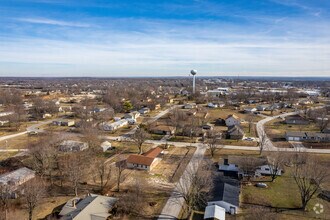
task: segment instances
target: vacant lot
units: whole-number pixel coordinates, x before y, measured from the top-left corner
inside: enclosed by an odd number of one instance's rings
[[[164,178],[166,181],[170,182],[174,182],[179,179],[183,172],[183,171],[187,165],[196,149],[197,148],[191,147],[170,147],[163,156],[163,157],[162,161],[150,172],[154,175],[157,176]]]
[[[248,121],[250,117],[253,121],[253,122],[257,122],[262,119],[261,117],[254,114],[244,114],[239,112],[239,110],[235,110],[231,108],[219,108],[217,109],[209,109],[208,112],[208,120],[211,122],[219,118],[226,119],[228,115],[234,114],[236,115],[242,120]]]
[[[0,148],[6,149],[4,148],[11,149],[18,149],[27,148],[29,144],[36,142],[38,139],[38,135],[30,136],[26,134],[19,136],[9,139],[0,142]]]

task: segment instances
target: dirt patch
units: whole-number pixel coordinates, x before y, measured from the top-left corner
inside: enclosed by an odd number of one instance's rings
[[[196,149],[191,147],[187,148],[183,147],[170,147],[165,153],[162,160],[151,172],[154,176],[157,176],[164,179],[168,182],[173,182],[176,178],[177,180],[177,176],[181,176],[181,170],[186,167],[187,163],[190,161],[191,157]]]
[[[304,147],[311,149],[330,149],[330,143],[301,143],[305,146]]]

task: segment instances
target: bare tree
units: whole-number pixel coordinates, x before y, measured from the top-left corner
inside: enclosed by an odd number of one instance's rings
[[[207,198],[207,194],[212,186],[211,174],[210,170],[211,166],[209,165],[203,166],[202,168],[198,169],[197,165],[189,167],[185,171],[182,177],[177,184],[175,189],[175,193],[177,196],[179,203],[181,198],[182,200],[183,198],[186,214],[190,214],[192,210],[197,209],[202,206],[206,204]]]
[[[42,138],[37,142],[29,146],[30,151],[29,151],[32,158],[31,162],[33,167],[36,172],[42,176],[47,175],[49,175],[52,182],[52,170],[54,169],[55,165],[55,160],[58,154],[58,153],[55,147],[57,143],[58,139],[54,139],[56,138],[50,134],[46,137]]]
[[[206,137],[206,143],[210,151],[211,157],[214,157],[215,152],[218,150],[222,149],[225,146],[221,145],[220,146],[221,137],[222,139],[222,134],[217,132],[212,131],[208,131]]]
[[[111,164],[107,163],[105,163],[105,161],[99,158],[95,158],[94,161],[93,166],[91,170],[92,170],[93,179],[95,183],[99,183],[101,193],[102,193],[109,183],[111,179],[112,169]]]
[[[23,190],[24,193],[23,196],[25,203],[27,206],[29,216],[29,220],[32,220],[33,214],[33,212],[39,203],[42,198],[45,194],[45,186],[42,180],[36,178],[32,180],[31,180],[24,185]]]
[[[305,162],[294,163],[293,177],[299,189],[302,206],[300,207],[305,210],[309,202],[313,197],[315,195],[319,192],[324,184],[328,182],[329,173],[328,169],[321,164],[315,158],[310,155],[305,154]]]
[[[258,144],[259,150],[259,154],[261,155],[266,145],[268,140],[267,137],[267,136],[264,130],[262,130],[259,135],[259,140]]]
[[[248,123],[248,130],[249,128],[248,133],[251,133],[251,130],[253,126],[254,118],[255,118],[254,115],[250,114],[251,115],[248,115],[246,119]]]
[[[119,215],[123,214],[144,217],[145,211],[146,193],[149,188],[147,179],[142,177],[138,174],[137,174],[133,176],[133,181],[132,181],[128,190],[126,193],[122,193],[117,203],[116,202],[117,213],[115,214]]]
[[[233,162],[239,166],[242,170],[244,174],[245,178],[246,176],[247,178],[248,183],[255,174],[255,171],[257,167],[263,164],[264,162],[263,160],[255,157],[241,157],[238,159],[237,157],[237,161],[234,160]]]
[[[7,219],[8,206],[11,192],[10,187],[9,185],[0,184],[0,209],[4,214],[1,219],[1,216],[0,219],[8,220]]]
[[[139,151],[139,154],[142,154],[143,152],[142,146],[145,141],[149,138],[149,134],[142,128],[138,128],[135,132],[135,133],[131,135],[131,138],[135,143],[136,144]]]
[[[327,128],[329,124],[329,120],[330,120],[327,116],[327,112],[323,112],[316,120],[317,120],[317,124],[320,129],[321,133],[325,128]]]
[[[71,184],[71,186],[74,192],[75,196],[79,196],[78,195],[79,182],[82,181],[82,180],[86,173],[86,167],[85,167],[88,162],[86,161],[86,157],[83,157],[83,155],[78,153],[76,154],[69,155],[63,158],[62,162],[62,166],[64,166],[65,173],[68,180]]]
[[[268,154],[268,162],[270,170],[270,174],[272,181],[273,182],[277,177],[279,172],[283,166],[286,161],[286,158],[283,152],[279,151],[275,151],[277,152],[272,152]]]
[[[167,121],[167,124],[174,127],[176,131],[174,135],[180,131],[183,126],[185,122],[186,122],[188,117],[187,116],[185,112],[178,110],[180,109],[175,108],[170,115]]]
[[[126,160],[123,160],[123,158],[119,156],[115,165],[116,165],[116,170],[117,186],[117,190],[119,193],[120,189],[120,184],[123,180],[123,175],[122,175],[124,171],[126,168]]]
[[[101,151],[101,146],[100,148],[101,142],[101,141],[99,137],[99,132],[97,128],[92,126],[88,126],[81,129],[81,134],[82,132],[83,136],[82,140],[88,143],[89,147],[92,151],[97,152]]]

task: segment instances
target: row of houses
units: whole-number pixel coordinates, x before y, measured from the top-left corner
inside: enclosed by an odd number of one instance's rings
[[[128,120],[124,119],[120,119],[120,120],[114,122],[108,123],[110,122],[103,122],[101,125],[103,129],[103,130],[108,131],[114,131],[118,129],[127,125],[128,125]]]
[[[140,116],[142,114],[146,114],[150,112],[150,109],[146,107],[145,107],[137,111],[133,111],[129,113],[126,113],[122,119],[118,118],[115,118],[115,122],[103,122],[101,125],[102,129],[106,131],[114,131],[129,124],[135,124],[137,120]]]
[[[79,141],[71,140],[64,140],[59,146],[59,150],[63,152],[77,152],[85,150],[89,148],[89,147],[88,143]],[[103,152],[105,152],[112,149],[112,145],[110,142],[106,141],[103,141],[100,146]]]
[[[207,202],[207,206],[204,213],[204,219],[210,219],[225,220],[226,213],[233,215],[237,214],[240,210],[240,184],[238,180],[239,175],[244,175],[244,171],[241,170],[236,164],[232,164],[228,163],[227,157],[221,165],[219,162],[219,171],[223,172],[224,176],[220,176],[215,178],[214,183],[214,187],[211,195],[211,199]],[[255,175],[272,175],[271,165],[266,164],[258,167],[255,171]],[[276,174],[281,176],[282,170],[278,169]]]
[[[229,163],[228,160],[229,159],[224,159],[223,163],[220,163],[219,161],[219,171],[224,173],[223,174],[226,176],[228,176],[236,178],[242,178],[242,177],[247,175],[254,176],[260,176],[265,175],[263,176],[271,175],[276,173],[277,176],[281,176],[282,174],[282,169],[280,169],[274,170],[274,167],[265,161],[263,165],[257,166],[254,172],[252,173],[247,173],[238,166],[239,165]]]
[[[291,132],[286,132],[285,137],[287,141],[293,141],[310,142],[330,142],[330,135],[329,133],[311,132],[305,132],[289,131]]]

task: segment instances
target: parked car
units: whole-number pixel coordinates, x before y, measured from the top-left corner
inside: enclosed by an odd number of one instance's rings
[[[267,188],[268,187],[266,183],[256,183],[256,185],[254,186],[261,188]]]

